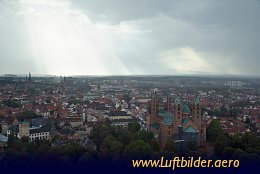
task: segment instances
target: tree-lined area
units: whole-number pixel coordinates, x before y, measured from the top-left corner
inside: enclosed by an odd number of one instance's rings
[[[210,124],[207,130],[207,140],[214,145],[214,155],[218,157],[220,157],[224,159],[237,159],[245,161],[250,164],[255,163],[259,163],[260,159],[260,138],[256,136],[251,134],[239,135],[231,136],[225,135],[218,120],[213,120]]]
[[[251,164],[258,163],[260,160],[260,142],[259,138],[253,135],[234,136],[232,137],[225,135],[220,124],[216,119],[210,123],[207,132],[208,143],[214,145],[214,154],[209,155],[206,149],[197,146],[192,142],[186,142],[184,151],[179,151],[175,146],[173,141],[167,143],[165,148],[160,148],[159,142],[155,139],[153,133],[142,130],[139,124],[135,122],[128,125],[128,127],[119,127],[111,126],[111,123],[108,121],[104,124],[95,125],[89,137],[90,141],[94,142],[95,148],[93,146],[83,146],[79,142],[75,142],[65,145],[57,146],[53,146],[53,142],[60,137],[53,138],[50,142],[46,140],[38,140],[30,142],[29,139],[24,137],[20,140],[14,137],[14,135],[10,135],[8,141],[8,146],[4,160],[6,164],[26,163],[47,161],[53,163],[62,165],[65,164],[91,164],[97,161],[116,162],[113,160],[118,160],[122,162],[123,160],[140,159],[148,158],[149,159],[155,159],[164,156],[170,158],[174,156],[192,156],[197,157],[201,156],[206,158],[223,159],[239,159]]]

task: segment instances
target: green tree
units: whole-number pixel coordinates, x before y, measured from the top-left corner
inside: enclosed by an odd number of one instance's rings
[[[160,148],[160,145],[158,141],[154,139],[153,140],[149,142],[150,147],[152,148],[153,152],[159,152]]]
[[[211,142],[215,142],[218,138],[219,137],[223,135],[224,134],[222,129],[221,126],[220,122],[216,120],[212,120],[207,130],[207,140]]]
[[[69,100],[68,103],[69,105],[74,104],[74,105],[82,103],[80,102],[82,101],[75,99],[71,100]]]
[[[116,127],[115,130],[114,134],[118,141],[119,141],[126,145],[127,144],[128,144],[132,141],[133,137],[133,134],[126,129],[122,127]]]
[[[110,134],[113,135],[114,128],[109,125],[110,126],[104,125],[95,125],[93,128],[89,137],[94,141],[98,148],[99,148],[99,147],[103,141],[106,136]]]
[[[234,135],[236,136],[232,136],[228,138],[228,143],[230,148],[231,147],[235,149],[239,148],[244,149],[244,145],[242,141],[242,137],[239,135]]]
[[[109,134],[109,135],[106,136],[102,142],[99,148],[100,151],[104,153],[108,153],[111,147],[112,142],[116,140],[117,139],[113,136]]]
[[[112,141],[110,145],[109,152],[110,154],[118,156],[122,154],[120,153],[122,153],[124,149],[124,145],[119,141]]]
[[[187,151],[193,151],[198,150],[198,147],[196,142],[194,141],[187,141],[186,143],[186,147],[185,147]]]
[[[9,107],[16,108],[18,108],[22,106],[22,105],[14,100],[10,99],[6,100],[4,100],[3,103],[4,104]]]
[[[28,154],[33,154],[37,153],[38,149],[39,146],[38,146],[36,142],[32,141],[33,142],[26,143],[25,141],[23,142],[22,140],[23,148],[24,151],[30,153]]]
[[[123,96],[123,100],[124,100],[128,103],[133,99],[128,95],[130,94],[124,94]]]
[[[222,135],[218,136],[218,137],[214,144],[214,151],[216,155],[222,155],[224,148],[228,146],[228,140],[226,136],[225,135]]]
[[[7,144],[7,146],[11,148],[15,143],[15,136],[13,132],[12,131],[8,137]]]
[[[232,156],[232,160],[233,159],[243,160],[246,159],[246,155],[248,155],[241,149],[236,149],[233,154]]]
[[[239,111],[238,109],[233,108],[229,110],[229,116],[234,117],[234,118],[238,115]]]
[[[49,104],[51,103],[51,99],[49,98],[47,98],[45,102]]]
[[[133,133],[135,133],[139,131],[141,127],[139,123],[137,122],[131,122],[133,123],[129,123],[128,126],[128,130]]]
[[[21,139],[22,143],[28,143],[29,141],[29,137],[25,136],[24,135]]]
[[[34,99],[32,103],[34,107],[35,106],[38,105],[38,104]]]
[[[230,159],[232,156],[235,150],[234,148],[230,147],[225,147],[223,151],[223,157],[228,158],[226,159]]]
[[[32,111],[32,110],[29,110],[22,112],[20,116],[18,118],[19,121],[24,120],[37,118],[40,117],[36,115],[35,112]]]
[[[177,152],[177,148],[175,142],[173,140],[169,140],[168,142],[167,140],[166,146],[165,144],[164,150],[168,152]]]
[[[49,148],[51,148],[48,144],[44,143],[45,144],[41,144],[38,149],[38,153],[40,154],[44,154],[49,152],[51,149]]]
[[[152,132],[149,132],[142,130],[138,132],[137,131],[138,137],[137,135],[138,139],[144,140],[146,142],[151,142],[154,138],[154,136]]]
[[[245,148],[251,148],[255,149],[260,147],[260,139],[254,135],[250,134],[247,134],[243,136],[242,139],[243,147],[245,147],[244,149],[245,151]]]
[[[142,140],[138,140],[133,142],[132,142],[128,145],[125,147],[124,152],[125,155],[131,157],[146,157],[152,154],[152,149],[148,143],[146,143]]]
[[[246,124],[250,124],[251,122],[251,120],[247,117],[245,121]]]

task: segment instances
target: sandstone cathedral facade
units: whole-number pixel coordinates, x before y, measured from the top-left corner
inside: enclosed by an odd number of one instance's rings
[[[175,97],[173,101],[173,97],[169,96],[166,101],[158,97],[155,91],[152,96],[151,103],[151,108],[150,112],[147,116],[146,121],[147,119],[147,130],[154,133],[154,134],[159,140],[161,147],[165,147],[168,142],[183,142],[185,143],[189,141],[194,141],[199,146],[205,145],[206,139],[206,124],[201,112],[200,98],[197,96],[192,104],[191,111],[187,104],[182,104],[182,103],[179,97]]]

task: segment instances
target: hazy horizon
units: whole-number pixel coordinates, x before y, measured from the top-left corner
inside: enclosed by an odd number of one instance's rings
[[[27,74],[30,70],[31,74],[73,76],[144,76],[148,75],[171,76],[260,76],[259,66],[260,62],[260,24],[259,20],[260,14],[260,0],[254,0],[247,1],[241,0],[202,0],[198,1],[182,0],[146,0],[142,1],[134,0],[121,1],[117,0],[36,0],[0,0],[0,74]]]
[[[75,78],[80,77],[175,77],[177,78],[181,77],[190,78],[196,77],[201,78],[232,78],[260,78],[260,75],[234,75],[216,74],[212,75],[200,74],[167,74],[157,74],[143,75],[139,74],[123,75],[116,74],[104,75],[94,75],[96,74],[89,75],[85,74],[73,75],[68,75],[50,74],[35,74],[31,73],[32,78],[37,77],[71,77]],[[5,74],[0,74],[0,77],[10,76],[23,77],[25,78],[29,76],[29,73],[25,74],[21,73],[22,74],[16,74],[9,73]]]

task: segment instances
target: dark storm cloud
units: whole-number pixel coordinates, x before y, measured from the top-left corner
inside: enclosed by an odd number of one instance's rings
[[[260,52],[258,48],[260,44],[260,24],[259,20],[260,16],[260,1],[256,0],[251,0],[247,1],[243,0],[201,0],[197,1],[187,0],[178,1],[168,0],[156,1],[158,0],[142,1],[137,0],[127,1],[114,0],[108,1],[94,0],[84,1],[76,0],[74,4],[88,13],[93,15],[93,20],[106,20],[112,23],[127,21],[135,22],[144,29],[152,31],[145,36],[151,41],[151,54],[147,53],[153,61],[145,62],[148,64],[158,60],[154,51],[161,51],[181,47],[191,47],[197,52],[203,54],[206,61],[215,65],[217,70],[221,72],[227,69],[234,69],[234,73],[249,74],[260,74],[257,66],[260,62]],[[136,52],[141,51],[137,49]]]
[[[102,0],[90,0],[86,1],[82,0],[76,0],[72,2],[79,8],[86,11],[94,19],[106,19],[112,22],[118,22],[126,20],[134,20],[142,18],[150,17],[154,16],[158,13],[163,13],[169,10],[170,10],[170,8],[169,4],[172,4],[173,0],[142,0],[144,1],[136,0],[127,1],[113,0],[104,1]]]

